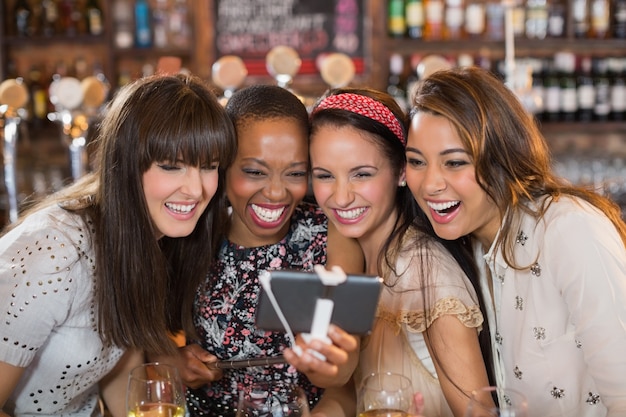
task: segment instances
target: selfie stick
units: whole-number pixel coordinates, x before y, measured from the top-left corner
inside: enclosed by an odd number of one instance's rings
[[[327,270],[321,265],[315,265],[314,269],[326,289],[326,293],[324,297],[317,299],[310,333],[303,334],[303,337],[307,343],[313,339],[318,339],[330,344],[331,342],[327,335],[334,307],[334,302],[329,296],[330,289],[346,281],[347,277],[343,270],[337,266],[333,266],[331,270]]]

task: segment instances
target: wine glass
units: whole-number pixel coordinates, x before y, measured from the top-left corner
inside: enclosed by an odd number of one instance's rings
[[[185,417],[185,399],[182,381],[177,370],[174,366],[161,363],[146,363],[135,368],[130,371],[127,390],[126,408],[128,417]]]
[[[307,398],[302,388],[292,384],[283,383],[279,381],[275,381],[271,383],[261,382],[251,384],[240,391],[238,407],[237,408],[237,417],[306,417],[310,416],[310,412]]]
[[[413,399],[413,389],[411,381],[407,377],[400,374],[389,372],[383,372],[379,373],[372,373],[366,377],[360,387],[358,395],[357,411],[358,417],[405,417],[409,416],[410,411]]]
[[[500,388],[489,386],[473,391],[471,399],[466,411],[465,417],[528,417],[527,405],[527,401],[524,395],[517,391],[512,389]]]

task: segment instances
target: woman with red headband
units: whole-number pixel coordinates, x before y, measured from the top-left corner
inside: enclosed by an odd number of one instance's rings
[[[313,190],[317,201],[339,232],[358,241],[365,255],[367,273],[383,277],[385,284],[372,332],[363,340],[358,367],[354,375],[354,384],[358,387],[364,377],[373,372],[391,372],[403,374],[412,381],[414,390],[423,394],[425,416],[463,416],[472,390],[490,384],[481,352],[479,337],[483,321],[476,292],[460,265],[468,265],[467,273],[472,273],[461,242],[441,243],[433,234],[406,186],[405,168],[406,117],[389,94],[367,89],[340,89],[332,91],[319,101],[312,111],[312,132],[310,146]]]

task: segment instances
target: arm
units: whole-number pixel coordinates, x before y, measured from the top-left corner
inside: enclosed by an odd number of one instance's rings
[[[179,348],[177,356],[150,356],[150,361],[155,361],[172,364],[177,368],[181,376],[183,383],[188,387],[195,389],[213,381],[220,379],[222,376],[222,370],[211,370],[207,367],[207,363],[214,362],[218,359],[205,350],[199,344],[190,344]]]
[[[489,385],[486,368],[484,364],[478,339],[477,330],[466,326],[453,315],[445,315],[436,319],[423,334],[435,366],[442,390],[451,409],[456,417],[464,416],[471,394],[472,390]]]
[[[127,350],[111,372],[104,377],[99,383],[101,396],[108,409],[114,417],[124,417],[127,415],[126,408],[126,393],[128,381],[128,376],[131,369],[144,363],[144,357],[143,352],[135,350]]]
[[[5,362],[0,362],[0,374],[2,378],[0,382],[0,417],[10,416],[4,412],[2,408],[6,403],[6,402],[11,395],[24,371],[25,368],[18,367],[8,364]]]
[[[331,221],[328,221],[327,254],[327,262],[326,267],[329,268],[336,265],[341,267],[347,273],[363,273],[365,265],[364,256],[360,246],[355,239],[345,237],[339,233]]]
[[[353,379],[351,377],[347,383],[342,386],[326,389],[321,399],[314,408],[311,413],[311,417],[352,417],[356,415],[356,392]]]
[[[328,335],[333,343],[328,344],[318,340],[312,340],[308,345],[298,336],[298,344],[302,347],[303,355],[299,356],[289,348],[285,349],[283,353],[288,362],[306,375],[313,384],[320,387],[335,387],[343,385],[351,379],[352,374],[358,363],[360,339],[347,333],[335,325],[330,325]],[[325,362],[307,353],[308,348],[317,351],[327,358]]]

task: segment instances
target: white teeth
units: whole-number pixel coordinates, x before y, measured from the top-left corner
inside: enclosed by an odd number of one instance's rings
[[[460,204],[460,201],[449,201],[451,202],[439,203],[427,202],[428,206],[434,210],[437,211],[442,211],[450,208],[459,204]]]
[[[278,220],[283,213],[286,207],[282,207],[279,209],[275,209],[271,210],[252,204],[251,206],[256,215],[262,220],[266,222],[274,222]]]
[[[365,212],[366,208],[362,207],[360,208],[353,209],[347,210],[336,210],[337,215],[341,218],[350,220],[354,219],[358,217],[364,212]]]
[[[166,207],[172,211],[184,214],[188,213],[193,209],[196,207],[196,203],[188,205],[169,203],[165,203]]]

